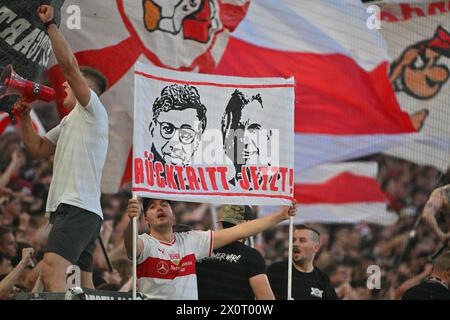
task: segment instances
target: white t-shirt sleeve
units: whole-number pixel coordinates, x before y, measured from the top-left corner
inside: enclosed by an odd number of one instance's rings
[[[188,232],[187,238],[189,242],[189,246],[194,253],[197,261],[201,260],[202,258],[207,257],[212,255],[213,247],[213,230],[207,231],[192,231]]]
[[[61,125],[59,124],[48,132],[46,133],[45,138],[46,138],[52,143],[55,145],[57,144],[58,139],[60,135],[61,127]]]

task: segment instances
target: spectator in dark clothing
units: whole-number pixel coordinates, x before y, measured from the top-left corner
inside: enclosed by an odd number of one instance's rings
[[[274,299],[273,293],[270,287],[266,273],[266,267],[265,262],[262,256],[256,249],[249,247],[242,243],[243,239],[234,242],[214,251],[211,257],[205,258],[197,263],[197,276],[199,300],[212,300],[216,299],[237,300],[248,300],[252,299],[265,300]],[[246,206],[226,205],[224,208],[224,212],[219,222],[223,229],[228,228],[249,220],[253,219],[250,207]]]

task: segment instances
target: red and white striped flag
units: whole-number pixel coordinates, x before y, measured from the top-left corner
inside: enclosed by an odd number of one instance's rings
[[[295,197],[298,203],[298,213],[295,219],[295,223],[315,222],[320,223],[355,223],[364,222],[382,225],[390,225],[396,222],[398,218],[396,213],[387,210],[388,198],[381,190],[377,178],[378,166],[376,162],[347,162],[349,163],[329,164],[321,165],[309,170],[297,172],[295,179]],[[276,208],[272,207],[262,207],[262,215],[273,213]]]
[[[377,152],[405,143],[417,135],[408,114],[401,110],[391,86],[388,75],[389,58],[386,44],[378,31],[369,29],[366,23],[369,17],[363,5],[357,1],[329,0],[325,1],[291,0],[275,1],[262,0],[252,2],[247,15],[230,40],[221,62],[215,72],[219,74],[257,77],[280,76],[294,76],[296,81],[295,142],[296,173],[319,164],[346,160]]]

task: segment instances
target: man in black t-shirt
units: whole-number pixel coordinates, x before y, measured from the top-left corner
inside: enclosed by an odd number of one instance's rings
[[[214,300],[218,299],[229,300],[251,300],[253,299],[264,300],[275,299],[267,279],[265,262],[261,254],[255,249],[249,247],[238,240],[224,247],[213,251],[212,256],[204,259],[197,263],[197,276],[199,300]],[[250,207],[245,206],[225,205],[223,215],[219,221],[223,229],[233,226],[252,219],[252,213]]]
[[[450,282],[450,251],[447,251],[440,256],[434,261],[433,266],[433,270],[431,274],[425,281],[420,284],[409,289],[403,294],[402,300],[450,300],[450,292],[449,288]]]
[[[333,300],[337,300],[337,295],[327,275],[323,272],[313,265],[314,258],[320,248],[320,235],[318,231],[312,228],[303,225],[295,226],[293,237],[293,255],[292,278],[292,298],[295,300],[320,300],[324,299]],[[268,279],[277,300],[287,300],[288,268],[288,261],[286,260],[281,262],[277,262],[271,265],[268,270]]]

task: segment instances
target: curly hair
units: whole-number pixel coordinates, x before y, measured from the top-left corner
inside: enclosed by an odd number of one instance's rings
[[[153,105],[153,121],[155,122],[161,112],[166,112],[172,110],[183,110],[191,108],[196,110],[198,119],[202,125],[202,133],[205,130],[207,122],[206,114],[207,110],[205,106],[201,103],[199,93],[195,87],[185,84],[182,85],[178,84],[173,84],[162,89],[161,96],[156,99]]]

